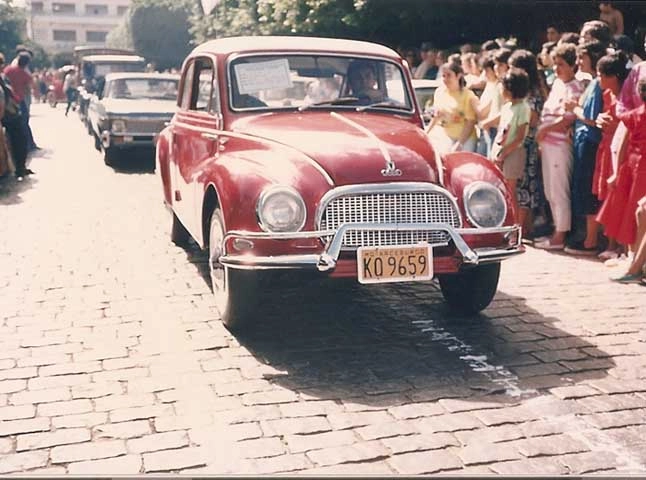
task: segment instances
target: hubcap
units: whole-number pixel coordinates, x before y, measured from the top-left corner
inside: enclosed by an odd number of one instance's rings
[[[215,303],[221,314],[226,310],[228,297],[227,293],[226,274],[225,268],[219,261],[220,256],[222,255],[224,234],[223,227],[218,217],[214,215],[211,222],[209,241],[209,264],[212,287],[215,299]]]

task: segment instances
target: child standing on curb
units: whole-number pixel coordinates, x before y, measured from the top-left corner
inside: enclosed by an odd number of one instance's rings
[[[529,79],[527,74],[524,70],[517,68],[511,68],[502,79],[503,97],[506,102],[501,109],[500,118],[496,138],[493,145],[490,157],[503,173],[511,191],[514,210],[515,222],[520,223],[517,195],[517,183],[522,177],[524,172],[526,159],[526,150],[523,145],[528,132],[531,113],[531,109],[525,100],[529,89]]]

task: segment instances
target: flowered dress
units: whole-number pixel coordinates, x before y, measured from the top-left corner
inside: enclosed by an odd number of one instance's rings
[[[537,130],[537,126],[529,128],[528,134],[525,140],[524,144],[527,154],[524,174],[518,185],[518,203],[520,207],[528,208],[536,211],[544,207],[545,203],[542,185],[542,180],[540,160],[538,146],[535,140],[535,135]],[[539,117],[545,100],[539,91],[532,91],[528,96],[526,100],[529,105],[532,112],[536,112]]]

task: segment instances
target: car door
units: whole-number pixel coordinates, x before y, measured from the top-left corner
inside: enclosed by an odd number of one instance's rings
[[[201,182],[200,175],[211,161],[215,161],[218,151],[216,139],[218,131],[221,127],[221,117],[219,99],[217,88],[217,75],[214,58],[207,56],[201,56],[192,59],[185,68],[181,96],[180,107],[173,119],[173,148],[176,159],[174,173],[174,209],[184,225],[196,240],[201,241],[201,211],[204,186]]]

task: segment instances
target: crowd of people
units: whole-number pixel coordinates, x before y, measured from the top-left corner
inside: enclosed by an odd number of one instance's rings
[[[601,18],[585,22],[579,32],[561,32],[552,24],[546,30],[547,41],[537,53],[519,47],[514,39],[490,40],[478,46],[464,44],[459,53],[442,52],[425,42],[421,47],[419,60],[408,51],[403,51],[414,77],[442,80],[432,102],[432,119],[425,129],[439,154],[454,151],[480,152],[499,167],[513,193],[517,223],[522,224],[525,241],[540,249],[565,252],[574,255],[596,256],[610,265],[624,265],[621,274],[611,278],[620,283],[646,283],[646,161],[642,158],[646,149],[646,63],[636,55],[632,39],[624,34],[621,13],[608,2],[601,2]]]

